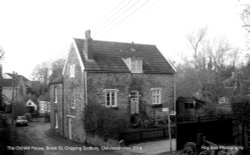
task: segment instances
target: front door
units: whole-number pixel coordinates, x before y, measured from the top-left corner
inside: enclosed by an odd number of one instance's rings
[[[131,91],[130,94],[130,113],[133,114],[138,114],[139,112],[139,92],[137,91]]]
[[[68,118],[68,126],[69,138],[71,141],[72,137],[72,118]]]

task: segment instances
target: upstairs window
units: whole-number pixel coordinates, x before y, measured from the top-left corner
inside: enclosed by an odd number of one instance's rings
[[[105,103],[106,107],[117,107],[117,94],[118,90],[116,89],[106,89],[104,90],[105,96]]]
[[[142,60],[140,59],[132,59],[131,62],[131,72],[134,73],[142,73]]]
[[[73,78],[75,77],[75,64],[71,64],[70,67],[70,77]]]
[[[58,101],[58,87],[55,86],[54,89],[54,103],[57,103]]]
[[[142,59],[136,58],[125,58],[127,59],[122,59],[131,72],[132,73],[143,73],[143,63]]]
[[[152,93],[152,104],[161,104],[161,94],[162,88],[153,88],[151,89]]]

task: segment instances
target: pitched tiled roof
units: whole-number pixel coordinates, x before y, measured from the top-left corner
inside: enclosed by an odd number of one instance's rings
[[[13,79],[2,79],[0,82],[0,87],[13,87]]]
[[[103,72],[123,72],[130,73],[129,69],[123,61],[122,58],[133,57],[140,57],[143,61],[143,73],[159,73],[172,74],[176,72],[174,70],[168,62],[156,47],[155,45],[134,44],[128,43],[111,42],[103,41],[99,41],[93,40],[92,44],[93,50],[93,56],[94,62],[88,61],[84,58],[83,50],[84,48],[84,39],[74,39],[79,52],[83,61],[86,71]],[[132,47],[135,50],[131,50]]]

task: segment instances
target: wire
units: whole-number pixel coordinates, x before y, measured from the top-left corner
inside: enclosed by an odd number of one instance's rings
[[[49,68],[52,64],[53,66],[53,63],[57,60],[62,59],[60,58],[65,58],[67,55],[69,51],[70,46],[71,48],[71,43],[66,46],[61,50],[54,55],[48,59],[46,59],[48,60],[44,62],[47,64],[47,65]]]
[[[118,23],[117,23],[111,27],[106,31],[100,34],[102,35],[99,35],[100,37],[107,33],[108,32],[112,29],[117,26],[123,22],[138,11],[147,4],[150,0],[147,0],[147,1],[135,9],[129,14],[126,16],[124,16],[126,17],[118,21]]]
[[[123,0],[119,3],[119,4],[114,7],[114,9],[112,9],[104,16],[98,21],[94,24],[92,25],[94,25],[93,28],[101,26],[101,24],[105,22],[105,19],[109,17],[110,18],[109,16],[111,15],[112,18],[112,14],[114,14],[117,9],[120,10],[120,5],[121,7],[123,3],[127,1]]]
[[[116,9],[116,7],[114,10],[112,14],[110,14],[110,16],[105,19],[103,23],[102,23],[97,26],[93,26],[95,27],[97,27],[92,29],[97,29],[94,31],[99,31],[97,30],[101,29],[106,26],[108,22],[109,23],[112,19],[117,18],[117,14],[118,15],[132,3],[132,0],[129,0],[129,1],[120,7]],[[126,0],[123,1],[126,2]],[[112,13],[112,10],[111,11]]]
[[[141,0],[137,0],[136,2],[132,4],[127,7],[123,7],[125,8],[119,12],[111,18],[108,22],[98,29],[96,29],[96,34],[97,34],[103,30],[110,25],[112,25],[112,23],[113,23],[118,19],[122,17],[126,12],[128,12],[136,6],[140,1]]]

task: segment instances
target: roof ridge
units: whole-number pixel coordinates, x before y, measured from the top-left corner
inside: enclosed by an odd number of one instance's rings
[[[140,43],[136,43],[132,41],[133,42],[127,42],[113,41],[99,40],[95,40],[93,39],[94,42],[102,42],[111,43],[126,44],[132,44],[133,43],[135,45],[140,45],[153,46],[157,46],[154,44],[150,44]],[[85,40],[84,38],[83,38],[74,38],[72,39]]]

